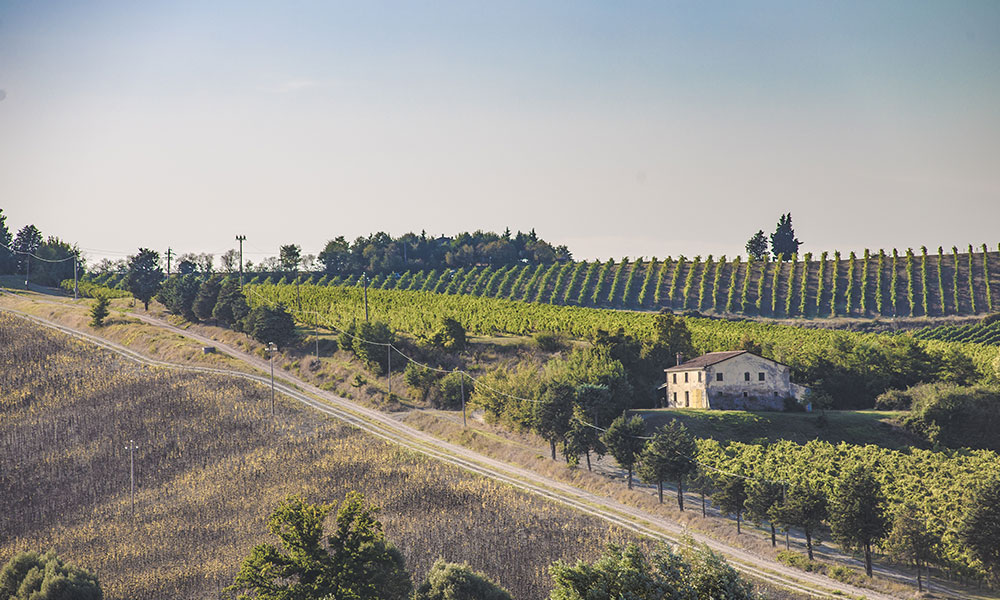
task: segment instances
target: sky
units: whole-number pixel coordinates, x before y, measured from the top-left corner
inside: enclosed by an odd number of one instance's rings
[[[1000,1],[738,2],[592,2],[588,0],[508,2],[159,2],[0,0],[0,205],[12,230],[32,222],[44,233],[78,244],[90,259],[123,257],[139,248],[221,254],[245,234],[244,256],[256,262],[291,242],[314,254],[336,235],[353,239],[373,232],[450,234],[478,230],[529,230],[583,258],[739,254],[756,230],[773,231],[780,214],[790,212],[804,252],[999,243],[1000,234]]]

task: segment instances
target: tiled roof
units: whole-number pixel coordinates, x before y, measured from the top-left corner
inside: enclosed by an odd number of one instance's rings
[[[702,368],[719,363],[748,352],[745,350],[734,351],[712,352],[675,366],[665,369],[665,371],[682,371]]]

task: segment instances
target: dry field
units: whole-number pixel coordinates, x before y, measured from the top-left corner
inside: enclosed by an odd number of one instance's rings
[[[607,541],[623,541],[631,537],[595,519],[387,444],[279,399],[277,417],[270,419],[268,389],[242,380],[144,367],[11,316],[0,315],[0,522],[0,562],[23,549],[52,548],[69,559],[98,572],[108,598],[214,598],[231,579],[250,547],[267,539],[263,519],[288,494],[299,493],[314,501],[336,502],[349,490],[359,490],[380,507],[388,537],[400,546],[415,577],[420,577],[437,557],[467,562],[493,576],[520,599],[543,598],[548,589],[547,565],[557,559],[595,558]],[[131,516],[128,439],[136,440],[136,508]]]

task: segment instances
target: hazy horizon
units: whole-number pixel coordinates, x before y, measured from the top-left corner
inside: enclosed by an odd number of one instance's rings
[[[94,260],[134,253],[138,247],[220,255],[245,234],[244,255],[256,262],[291,242],[316,255],[328,239],[374,233],[531,230],[554,244],[566,244],[577,258],[743,254],[745,241],[757,230],[771,233],[780,214],[790,211],[803,251],[964,247],[1000,241],[1000,61],[1000,4],[992,2],[758,3],[751,5],[709,5],[694,2],[611,4],[589,2],[420,5],[402,3],[254,5],[241,3],[105,2],[85,7],[72,2],[0,1],[0,203],[12,232],[28,223],[81,247]]]

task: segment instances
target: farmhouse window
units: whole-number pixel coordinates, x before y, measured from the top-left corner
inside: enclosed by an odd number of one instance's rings
[[[745,381],[750,381],[750,374],[749,372],[745,372]]]
[[[677,375],[675,372],[673,375],[673,383],[677,384]]]
[[[685,407],[689,407],[689,391],[685,391]]]
[[[779,396],[779,393],[775,391],[774,394],[775,397]]]
[[[688,374],[686,371],[684,374],[684,382],[687,383],[689,378],[688,379]]]
[[[698,374],[698,382],[702,382],[702,372],[699,371]]]
[[[744,391],[743,393],[743,397],[748,397],[748,392]]]
[[[673,402],[676,407],[677,404],[677,392],[673,392]]]
[[[723,381],[723,373],[720,372],[716,374],[716,381],[720,381],[719,382]]]
[[[764,381],[765,379],[765,373],[763,372],[759,372],[758,375],[758,381]]]

